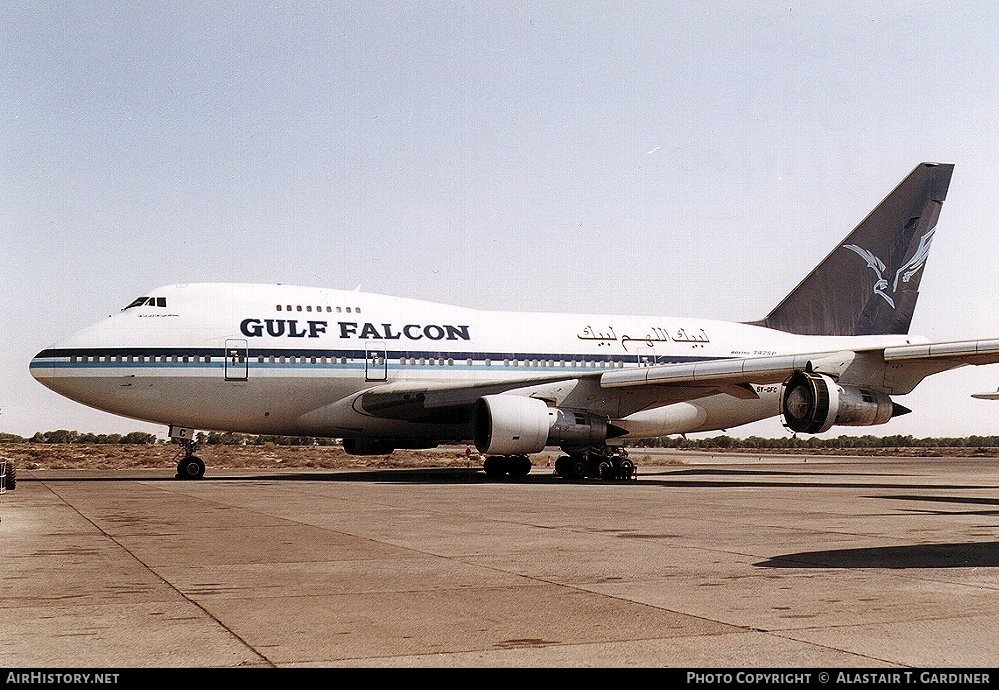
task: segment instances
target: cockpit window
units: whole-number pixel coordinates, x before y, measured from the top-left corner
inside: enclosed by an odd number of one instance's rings
[[[135,307],[142,306],[166,307],[166,297],[161,297],[143,296],[138,298],[137,298],[123,309],[122,311]]]

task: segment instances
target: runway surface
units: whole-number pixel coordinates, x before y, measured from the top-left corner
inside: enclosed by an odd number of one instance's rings
[[[992,459],[775,458],[694,456],[683,456],[684,465],[643,468],[635,481],[563,481],[537,469],[523,481],[495,482],[465,469],[295,472],[213,470],[201,481],[174,480],[169,469],[94,473],[19,469],[17,489],[0,496],[0,665],[6,668],[227,667],[585,667],[787,668],[846,667],[999,667],[999,462]]]

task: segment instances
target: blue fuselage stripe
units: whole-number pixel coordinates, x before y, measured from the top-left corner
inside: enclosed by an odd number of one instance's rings
[[[48,349],[38,353],[30,364],[31,368],[120,367],[172,367],[189,368],[221,365],[231,358],[231,349],[215,348],[180,348],[146,347],[106,348],[82,348]],[[447,352],[419,350],[386,350],[384,356],[390,366],[438,368],[443,365],[452,368],[484,365],[503,366],[505,362],[531,363],[518,366],[563,370],[568,368],[593,369],[592,363],[619,364],[637,364],[640,356],[598,354],[473,352],[469,351]],[[354,349],[331,350],[317,349],[240,348],[240,354],[245,355],[247,361],[230,361],[230,366],[247,364],[252,368],[297,365],[313,367],[339,367],[363,365],[369,358],[373,351]],[[672,356],[660,355],[654,364],[669,364],[714,360],[719,358],[712,357]],[[374,350],[381,356],[383,350]]]

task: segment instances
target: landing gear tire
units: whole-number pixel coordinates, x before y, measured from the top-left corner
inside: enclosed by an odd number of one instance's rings
[[[561,456],[556,460],[554,468],[554,474],[559,477],[572,480],[577,480],[586,478],[589,472],[589,465],[586,458],[580,455],[572,455],[570,456]]]
[[[188,455],[178,462],[177,469],[177,474],[176,478],[181,479],[201,479],[205,473],[205,464],[201,459],[193,455]]]
[[[568,456],[562,456],[557,458],[554,465],[554,474],[559,477],[569,477],[569,467],[572,459]]]
[[[621,479],[632,479],[635,474],[635,467],[634,462],[629,459],[625,458],[620,461],[620,463],[618,472]]]
[[[517,456],[510,459],[509,474],[511,478],[519,479],[528,475],[532,468],[532,464],[528,456]]]
[[[13,491],[16,487],[16,466],[10,461],[6,466],[6,475],[4,479],[5,489],[11,491]]]
[[[483,463],[483,469],[488,478],[498,479],[508,475],[512,478],[517,479],[525,477],[531,470],[532,464],[528,456],[519,455],[515,456],[490,456],[485,459]]]
[[[488,478],[497,479],[504,477],[508,471],[507,464],[504,457],[500,456],[488,456],[483,462],[483,469]]]

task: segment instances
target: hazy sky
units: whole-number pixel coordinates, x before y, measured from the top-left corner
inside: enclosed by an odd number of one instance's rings
[[[31,379],[27,366],[34,353],[165,283],[203,281],[267,282],[368,290],[494,309],[696,316],[743,321],[762,317],[922,160],[957,164],[924,274],[912,331],[935,339],[999,337],[996,286],[999,272],[999,3],[988,2],[429,2],[31,2],[0,3],[0,372],[0,431],[24,435],[60,428],[99,432],[166,429],[97,412],[62,398]],[[999,365],[936,374],[898,402],[916,410],[881,427],[833,429],[833,433],[944,435],[999,434],[999,402],[973,400],[970,393],[999,387]],[[775,420],[733,430],[737,434],[787,435]]]

